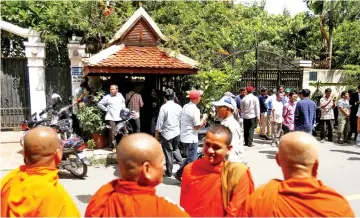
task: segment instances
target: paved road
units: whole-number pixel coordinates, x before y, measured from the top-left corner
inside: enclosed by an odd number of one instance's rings
[[[332,143],[325,143],[320,145],[320,162],[319,177],[324,183],[333,188],[348,198],[351,205],[357,216],[360,216],[360,149],[353,146],[339,146]],[[117,169],[117,165],[108,165],[110,166],[92,167],[89,170],[88,177],[84,180],[79,180],[75,179],[70,175],[65,172],[60,172],[61,182],[69,192],[80,209],[82,214],[84,214],[87,203],[94,192],[104,184],[116,178],[120,174]],[[277,165],[275,159],[276,148],[272,148],[269,144],[264,144],[264,141],[256,138],[257,146],[250,148],[246,148],[246,160],[251,169],[254,179],[256,187],[265,183],[272,178],[282,178],[281,170]],[[165,178],[162,184],[157,187],[157,193],[162,196],[166,196],[172,199],[176,202],[179,202],[180,185],[174,178]],[[2,178],[4,172],[0,173]]]

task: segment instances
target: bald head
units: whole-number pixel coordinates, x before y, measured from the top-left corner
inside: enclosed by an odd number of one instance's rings
[[[317,147],[319,142],[311,135],[307,133],[303,132],[293,132],[285,135],[281,138],[277,155],[277,159],[280,166],[283,170],[286,169],[292,171],[296,171],[300,170],[307,171],[311,173],[315,165],[317,165],[318,157],[318,151]]]
[[[126,136],[122,139],[117,147],[117,158],[119,165],[122,178],[126,180],[137,180],[141,173],[144,163],[148,163],[153,166],[160,162],[159,159],[163,159],[164,156],[162,150],[160,143],[156,139],[150,135],[142,133],[137,133]]]
[[[60,144],[60,140],[59,140],[56,132],[52,128],[48,127],[37,127],[32,129],[25,135],[24,142],[24,153],[28,164],[34,164],[42,161],[47,160],[43,162],[51,162],[54,158],[55,153],[58,151]]]

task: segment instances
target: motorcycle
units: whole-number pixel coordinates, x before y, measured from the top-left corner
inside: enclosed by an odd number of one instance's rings
[[[35,113],[31,116],[30,121],[26,121],[22,122],[22,128],[25,132],[20,142],[21,146],[23,147],[24,138],[27,132],[31,129],[41,125],[44,126],[48,126],[54,129],[58,134],[63,154],[62,160],[58,167],[61,170],[67,170],[73,175],[78,178],[83,178],[86,176],[88,168],[87,166],[91,164],[86,155],[84,151],[85,147],[85,144],[82,138],[78,136],[72,134],[73,131],[72,126],[71,112],[72,108],[72,104],[62,107],[58,110],[54,110],[55,108],[53,103],[52,105],[43,110],[39,115],[40,117],[47,112],[51,111],[52,115],[52,119],[51,120],[43,118],[37,119],[37,114]],[[58,94],[54,94],[55,98],[59,98]]]
[[[115,134],[114,141],[111,143],[116,144],[118,140],[119,142],[121,138],[132,133],[133,131],[133,129],[130,123],[130,120],[134,118],[134,112],[130,111],[130,110],[126,108],[122,110],[121,109],[120,116],[121,120],[116,126],[115,130]],[[112,128],[109,126],[107,126],[107,128]]]
[[[58,167],[61,170],[67,170],[73,175],[78,178],[83,178],[87,175],[88,167],[91,164],[89,160],[86,155],[85,149],[85,145],[84,141],[81,137],[77,136],[73,136],[68,139],[60,139],[62,151],[63,154],[62,159]],[[51,127],[55,129],[58,133],[65,133],[69,131],[70,126],[71,122],[66,119],[64,120],[60,120],[57,125],[51,125]]]

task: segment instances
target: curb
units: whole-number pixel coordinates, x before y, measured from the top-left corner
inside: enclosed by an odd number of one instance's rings
[[[85,151],[87,152],[87,156],[91,163],[91,166],[102,165],[117,164],[117,162],[116,153],[106,149],[102,150],[96,150],[90,151],[92,150]]]

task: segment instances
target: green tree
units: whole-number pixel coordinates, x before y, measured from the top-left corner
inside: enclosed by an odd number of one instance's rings
[[[333,42],[334,32],[337,26],[342,23],[346,19],[356,19],[359,17],[359,13],[360,3],[356,2],[335,0],[328,1],[318,0],[307,0],[306,2],[311,10],[316,14],[320,16],[320,30],[328,52],[329,70],[332,66],[333,46]],[[328,35],[326,32],[325,25],[327,25],[328,29]]]

